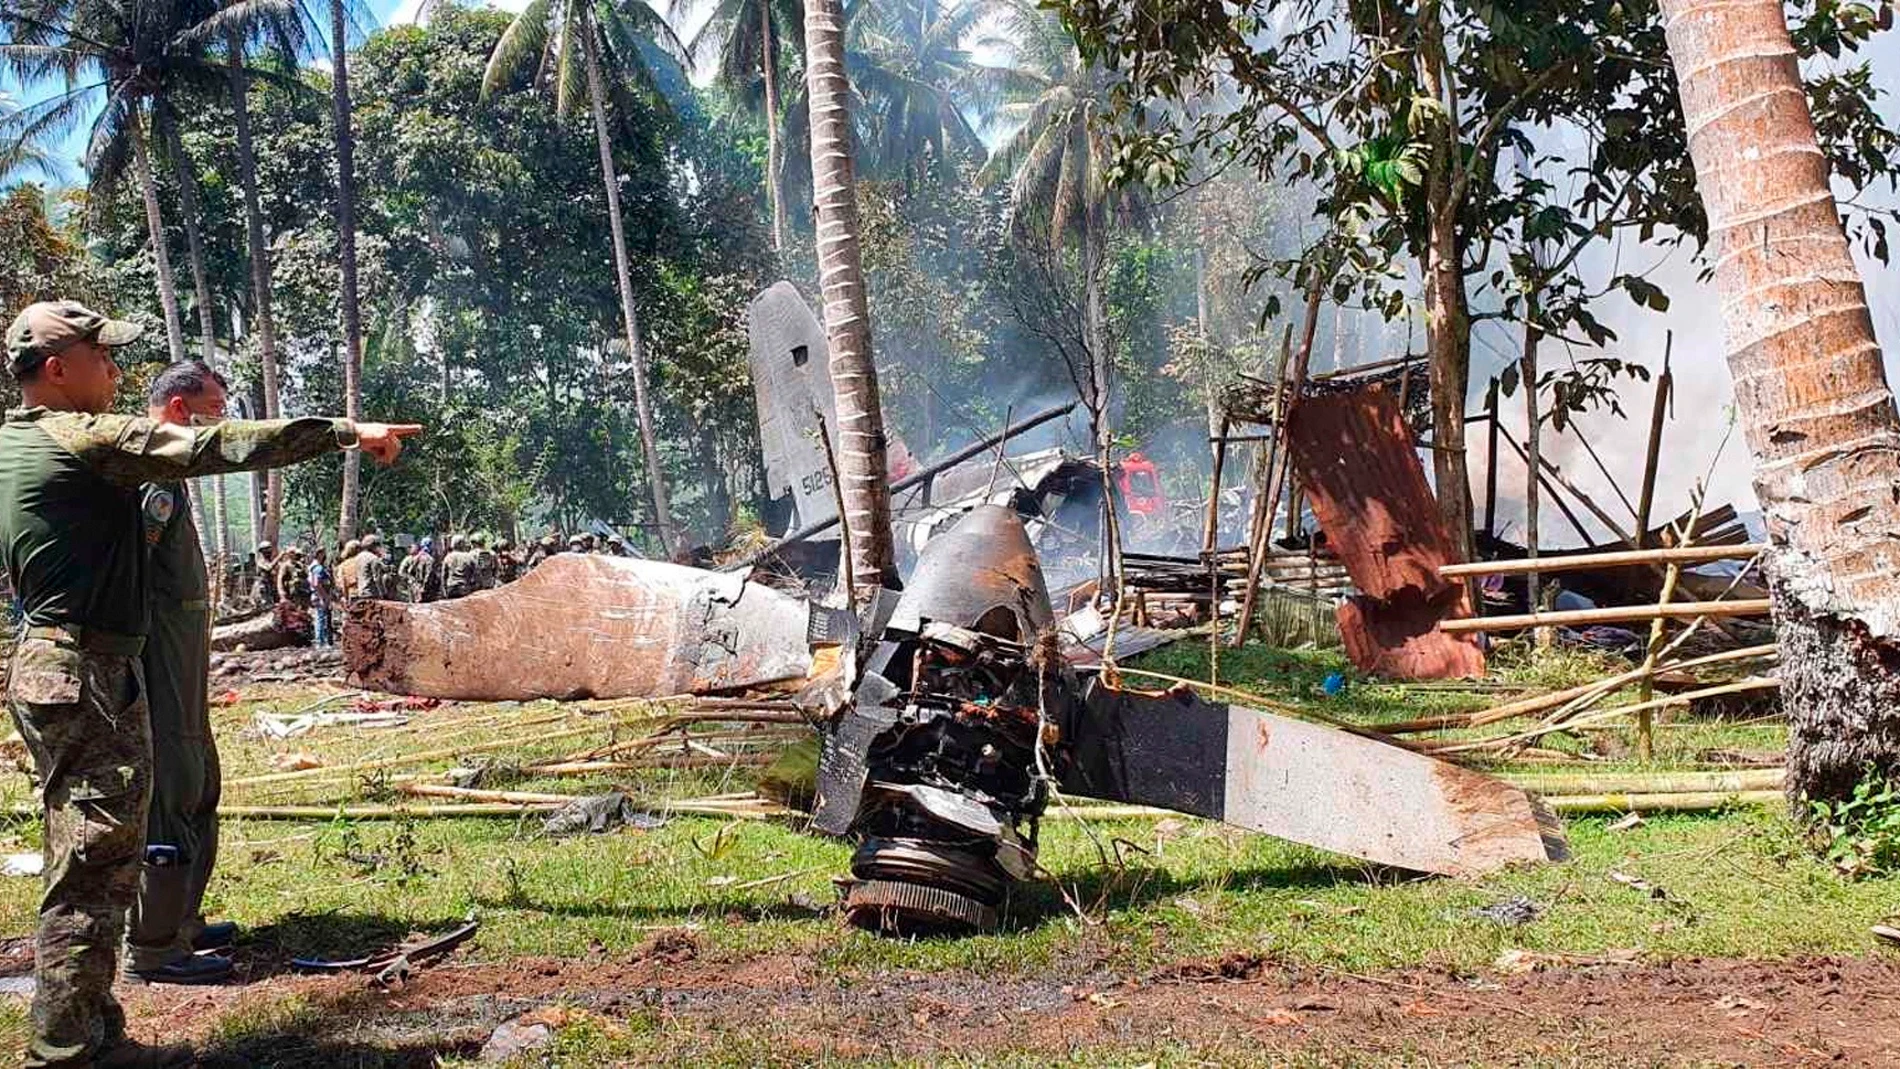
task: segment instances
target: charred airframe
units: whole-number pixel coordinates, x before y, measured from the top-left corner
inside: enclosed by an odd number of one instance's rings
[[[467,700],[724,694],[776,684],[798,694],[823,733],[814,827],[858,842],[842,904],[853,921],[886,931],[993,925],[1012,884],[1035,873],[1039,823],[1053,792],[1168,808],[1393,867],[1465,876],[1563,856],[1563,839],[1553,819],[1533,797],[1495,778],[1370,738],[1254,708],[1205,701],[1186,691],[1148,693],[1124,689],[1066,659],[1036,551],[1014,510],[985,504],[925,545],[905,590],[851,615],[738,576],[632,559],[560,554],[514,584],[455,601],[421,605],[365,601],[354,605],[345,648],[354,682],[382,690]]]

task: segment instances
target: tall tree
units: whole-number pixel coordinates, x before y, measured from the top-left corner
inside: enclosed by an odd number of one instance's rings
[[[849,76],[863,104],[856,120],[869,152],[870,172],[889,176],[914,177],[920,168],[935,167],[940,176],[954,176],[959,159],[982,159],[983,145],[965,105],[985,106],[997,103],[976,93],[974,59],[965,42],[995,5],[984,0],[888,0],[852,14],[850,24]]]
[[[355,207],[354,141],[348,68],[348,44],[352,24],[348,0],[330,0],[330,39],[332,62],[332,90],[336,172],[335,221],[337,230],[343,346],[342,365],[346,418],[360,419],[362,408],[363,337],[358,288]],[[342,492],[338,524],[339,541],[355,537],[359,522],[361,466],[359,452],[350,449],[343,457]]]
[[[817,248],[831,379],[836,399],[838,464],[854,603],[862,603],[896,576],[885,434],[861,255],[851,107],[852,91],[846,69],[844,12],[841,0],[807,0],[804,25]]]
[[[1079,262],[1077,273],[1083,291],[1081,340],[1087,355],[1088,383],[1083,393],[1098,454],[1106,461],[1111,444],[1109,412],[1113,360],[1107,293],[1109,229],[1116,216],[1128,217],[1139,204],[1132,192],[1109,183],[1108,81],[1103,71],[1083,58],[1060,23],[1050,15],[1019,1],[1003,9],[1007,33],[990,43],[1003,60],[977,70],[979,84],[1002,99],[998,119],[1014,130],[993,154],[981,173],[986,180],[1008,182],[1016,240],[1040,245],[1057,256],[1072,243]]]
[[[653,77],[642,52],[642,43],[662,42],[677,56],[686,51],[668,25],[641,0],[531,0],[498,41],[484,76],[483,95],[491,95],[523,70],[539,64],[555,85],[558,113],[568,115],[576,90],[584,86],[595,129],[602,179],[606,194],[621,315],[635,393],[636,414],[655,522],[669,555],[682,551],[681,536],[671,512],[646,376],[646,351],[633,289],[620,195],[620,181],[613,158],[614,137],[607,113],[609,67],[618,79],[630,78],[651,86]]]
[[[1791,719],[1788,790],[1816,798],[1846,798],[1869,767],[1889,777],[1900,773],[1900,494],[1900,424],[1858,274],[1831,189],[1829,160],[1819,146],[1781,0],[1664,0],[1663,7],[1698,186],[1709,220],[1713,272],[1721,303],[1739,415],[1755,461],[1755,484],[1773,545],[1767,563],[1781,653],[1782,696]]]
[[[717,79],[750,110],[762,115],[767,144],[766,188],[770,207],[773,250],[783,252],[787,222],[784,198],[783,142],[781,84],[791,67],[786,61],[787,53],[801,54],[803,45],[803,9],[799,0],[717,0],[702,27],[686,43],[687,54],[696,64],[716,55]],[[676,21],[688,16],[690,5],[674,0],[671,10]]]
[[[1351,221],[1363,254],[1385,261],[1377,271],[1355,266],[1331,285],[1335,301],[1360,288],[1368,305],[1396,318],[1414,296],[1422,298],[1434,414],[1433,450],[1440,506],[1462,545],[1471,527],[1463,434],[1474,318],[1523,319],[1526,302],[1510,300],[1509,272],[1497,272],[1499,204],[1512,190],[1504,153],[1534,146],[1539,129],[1563,131],[1547,139],[1582,143],[1544,220],[1557,233],[1605,234],[1628,225],[1645,238],[1699,240],[1704,221],[1682,145],[1682,126],[1655,0],[1523,0],[1507,5],[1449,0],[1366,0],[1343,4],[1289,0],[1055,0],[1086,55],[1115,70],[1115,108],[1131,120],[1115,137],[1116,179],[1167,185],[1216,160],[1248,167],[1261,179],[1308,191],[1317,218]],[[1850,69],[1809,87],[1828,107],[1822,143],[1861,177],[1891,175],[1894,158],[1865,73]],[[1601,345],[1615,338],[1584,306],[1612,288],[1654,308],[1661,291],[1635,274],[1618,274],[1557,301],[1547,292],[1538,309],[1539,332],[1553,340]],[[1802,5],[1826,48],[1844,44],[1843,24],[1873,15],[1860,3]],[[1564,321],[1583,338],[1550,329]]]

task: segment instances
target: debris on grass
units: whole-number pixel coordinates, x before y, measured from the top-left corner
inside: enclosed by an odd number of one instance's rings
[[[1542,916],[1545,908],[1525,896],[1519,895],[1510,899],[1479,907],[1472,907],[1469,911],[1472,915],[1489,920],[1501,926],[1515,927],[1530,923]]]
[[[575,799],[549,817],[543,824],[543,832],[552,836],[564,836],[584,833],[599,834],[624,826],[645,832],[664,826],[667,821],[644,810],[631,798],[619,790],[606,793]]]

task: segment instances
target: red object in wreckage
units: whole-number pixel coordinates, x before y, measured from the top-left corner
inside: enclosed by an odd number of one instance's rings
[[[1120,464],[1117,483],[1127,509],[1132,514],[1146,517],[1165,515],[1167,503],[1160,486],[1157,465],[1137,451],[1128,455]]]

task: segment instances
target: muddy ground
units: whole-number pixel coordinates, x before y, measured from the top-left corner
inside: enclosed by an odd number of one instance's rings
[[[1331,1063],[1603,1065],[1900,1065],[1900,959],[1889,956],[1784,961],[1700,960],[1458,975],[1425,968],[1362,976],[1248,956],[1185,961],[1143,976],[1117,975],[1077,963],[1070,978],[1008,978],[902,971],[838,972],[802,955],[767,955],[722,961],[700,952],[690,933],[664,933],[633,956],[436,963],[395,988],[381,989],[362,978],[291,976],[277,962],[243,961],[249,984],[214,989],[138,988],[126,994],[135,1036],[204,1044],[208,1065],[432,1065],[439,1056],[472,1055],[499,1022],[556,1004],[585,1012],[610,1036],[638,1033],[643,1051],[685,1064],[718,1058],[796,1063],[835,1058],[916,1060],[994,1056],[1041,1061],[1086,1054],[1137,1065],[1151,1049],[1222,1062],[1297,1057]]]

